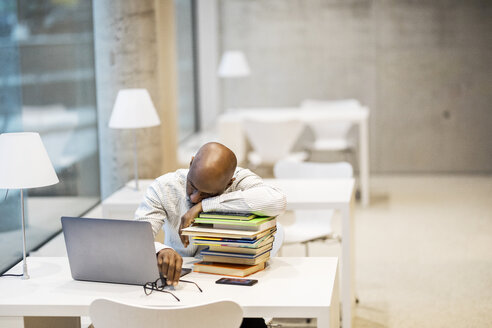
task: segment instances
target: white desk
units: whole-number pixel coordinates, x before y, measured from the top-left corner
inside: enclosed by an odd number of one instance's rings
[[[233,300],[242,306],[244,317],[317,318],[319,327],[339,327],[339,315],[337,258],[274,258],[269,260],[269,268],[249,276],[260,281],[251,287],[220,285],[214,283],[220,276],[193,272],[186,276],[187,280],[195,281],[203,290],[203,294],[199,292],[194,285],[183,283],[177,286],[174,292],[182,301],[178,303],[171,295],[155,292],[146,297],[141,286],[86,282],[72,280],[67,258],[61,257],[54,258],[28,257],[31,280],[23,280],[17,277],[3,277],[0,281],[0,316],[41,316],[70,317],[89,316],[89,303],[98,298],[109,298],[129,303],[150,306],[182,306],[200,304],[223,299]],[[21,265],[17,264],[9,273],[21,272]],[[184,258],[185,266],[189,266],[196,259]]]
[[[351,327],[352,317],[352,306],[355,300],[354,291],[355,282],[354,255],[354,222],[352,210],[354,191],[354,179],[324,179],[314,180],[292,179],[264,179],[266,183],[280,188],[285,194],[287,198],[287,209],[335,209],[340,211],[342,216],[342,261],[341,265],[343,269],[341,296],[343,308],[343,320],[344,327]],[[102,202],[103,217],[114,218],[126,218],[131,217],[142,200],[146,189],[153,180],[139,180],[140,192],[133,189],[134,181],[128,181],[127,185]]]
[[[287,107],[285,108],[245,108],[232,110],[220,115],[218,120],[219,134],[219,140],[234,151],[239,161],[243,160],[246,155],[246,137],[241,123],[244,119],[249,117],[266,119],[267,120],[283,119],[287,118],[299,120],[306,122],[313,120],[320,119],[333,122],[351,122],[357,125],[359,130],[359,164],[360,162],[359,174],[361,193],[361,197],[363,206],[369,205],[369,149],[368,124],[369,110],[364,107],[352,110],[335,110],[311,109],[307,110],[294,107]]]

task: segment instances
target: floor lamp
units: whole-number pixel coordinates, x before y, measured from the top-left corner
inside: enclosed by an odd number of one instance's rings
[[[115,129],[134,129],[134,164],[135,190],[139,191],[138,182],[138,167],[137,144],[137,136],[136,129],[140,128],[156,126],[160,125],[160,121],[153,103],[147,89],[123,89],[118,92],[111,116],[109,123],[109,127]]]
[[[26,257],[26,242],[23,189],[40,187],[52,185],[58,183],[59,181],[42,141],[38,133],[27,132],[21,133],[5,133],[0,135],[0,188],[5,189],[20,189],[21,199],[22,232],[23,244],[23,272],[22,279],[29,279]]]

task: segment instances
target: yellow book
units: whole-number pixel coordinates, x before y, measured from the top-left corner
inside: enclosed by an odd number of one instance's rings
[[[238,239],[242,238],[249,239],[258,239],[276,230],[276,227],[267,230],[261,231],[246,231],[242,230],[222,229],[207,228],[197,225],[193,225],[182,230],[182,235],[195,236],[213,238],[234,238]]]
[[[225,275],[239,277],[244,277],[256,272],[264,269],[266,262],[262,262],[255,265],[245,265],[233,264],[221,263],[209,262],[201,261],[193,265],[193,271],[195,272],[215,274],[221,275]]]
[[[218,240],[212,240],[208,238],[198,237],[192,237],[191,240],[192,244],[196,245],[213,246],[226,246],[230,247],[253,248],[258,248],[271,243],[274,241],[273,233],[264,236],[255,240],[247,241],[235,239],[224,239],[222,238]]]

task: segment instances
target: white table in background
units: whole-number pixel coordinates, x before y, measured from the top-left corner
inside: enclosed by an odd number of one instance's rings
[[[352,327],[352,321],[353,313],[352,308],[355,303],[355,259],[353,203],[354,197],[354,179],[319,179],[315,180],[309,179],[264,179],[264,183],[280,188],[287,197],[287,210],[330,209],[339,210],[341,214],[342,232],[342,243],[341,248],[342,252],[341,265],[342,270],[341,283],[342,323],[344,327]]]
[[[332,209],[339,210],[342,216],[342,252],[341,267],[343,268],[341,282],[341,299],[343,307],[343,319],[344,327],[351,327],[352,317],[352,306],[355,300],[354,291],[355,281],[354,254],[354,223],[352,209],[355,179],[320,179],[316,180],[292,179],[265,179],[264,181],[283,190],[287,198],[287,209]],[[109,218],[132,218],[135,211],[143,199],[146,189],[154,180],[139,180],[140,191],[135,191],[133,187],[135,185],[133,181],[128,182],[125,186],[103,201],[102,206],[103,216]]]
[[[363,206],[369,205],[369,147],[368,124],[369,110],[365,107],[355,110],[335,110],[311,109],[307,110],[294,107],[284,107],[280,108],[244,108],[231,110],[219,116],[218,120],[219,136],[219,140],[234,151],[239,161],[243,160],[246,155],[246,136],[242,126],[242,121],[246,118],[251,117],[257,119],[261,118],[266,120],[285,119],[287,118],[299,120],[306,122],[317,119],[334,122],[352,122],[358,126],[359,134],[359,176],[361,192],[361,198]]]
[[[104,218],[125,219],[134,219],[134,214],[139,205],[143,201],[146,190],[154,180],[152,179],[139,179],[139,189],[135,190],[135,183],[133,179],[127,183],[121,188],[102,201],[101,208],[102,206],[102,214]]]
[[[235,301],[242,307],[245,317],[310,318],[317,318],[318,327],[339,327],[338,273],[338,258],[273,258],[269,260],[269,267],[248,277],[259,279],[257,284],[251,287],[222,285],[214,284],[220,276],[193,272],[186,276],[187,280],[195,281],[203,290],[201,294],[194,285],[185,283],[178,285],[173,293],[182,300],[178,303],[171,295],[155,292],[149,296],[145,295],[142,286],[76,281],[72,280],[67,257],[28,257],[30,280],[23,280],[18,277],[3,277],[0,281],[0,316],[80,317],[89,315],[89,306],[92,301],[99,298],[109,298],[132,304],[151,306],[185,306],[201,304],[224,299]],[[8,272],[11,273],[22,272],[21,262]],[[184,258],[184,266],[190,266],[195,259],[191,258]]]

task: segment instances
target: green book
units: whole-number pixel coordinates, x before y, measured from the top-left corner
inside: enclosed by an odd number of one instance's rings
[[[199,217],[194,219],[195,224],[196,223],[209,224],[224,224],[233,225],[252,226],[256,226],[268,221],[274,218],[275,217],[268,216],[264,216],[266,217],[256,217],[252,219],[243,221],[217,218],[209,218]]]
[[[221,219],[236,220],[245,221],[250,220],[256,217],[256,215],[252,213],[240,212],[203,212],[199,214],[199,218],[206,218]]]
[[[262,231],[276,226],[276,217],[257,217],[247,221],[243,221],[223,219],[217,219],[195,218],[195,224],[199,224],[212,225],[216,229],[231,229],[249,231]]]

